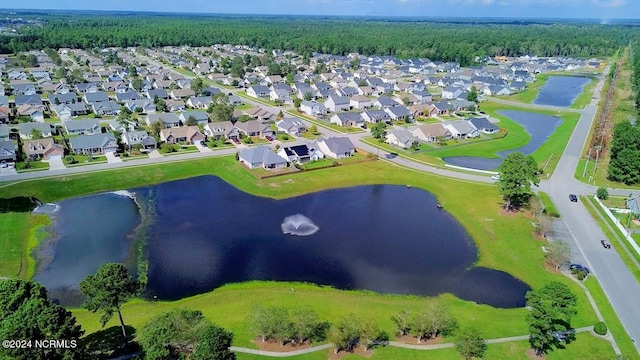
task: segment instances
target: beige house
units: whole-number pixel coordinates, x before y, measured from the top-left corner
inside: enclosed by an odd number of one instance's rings
[[[205,140],[205,136],[200,132],[198,126],[185,126],[181,127],[178,127],[166,129],[162,129],[160,133],[160,138],[161,140],[171,144],[186,142],[193,144]]]
[[[26,156],[30,159],[34,160],[39,159],[48,160],[54,158],[60,158],[64,155],[64,151],[63,147],[55,143],[53,138],[42,138],[44,139],[30,140],[25,140],[23,144],[23,151]]]

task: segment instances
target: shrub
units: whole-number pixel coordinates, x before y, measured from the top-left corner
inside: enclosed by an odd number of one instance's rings
[[[72,155],[67,155],[64,157],[64,161],[69,164],[73,164],[78,163]]]
[[[594,331],[596,334],[603,335],[603,336],[607,334],[608,330],[606,324],[603,322],[599,322],[594,325]]]
[[[578,280],[582,281],[587,275],[588,274],[584,271],[581,270],[577,271],[576,275]]]
[[[596,194],[599,199],[602,200],[606,200],[608,197],[609,196],[608,191],[607,189],[603,187],[599,187]]]

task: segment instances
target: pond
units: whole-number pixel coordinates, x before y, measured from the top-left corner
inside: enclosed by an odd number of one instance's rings
[[[520,307],[524,305],[524,296],[530,287],[505,272],[472,267],[477,258],[477,249],[464,228],[446,211],[438,208],[434,196],[423,190],[403,186],[375,185],[323,191],[283,200],[258,197],[242,192],[217,177],[206,176],[166,183],[151,187],[131,190],[141,203],[152,196],[155,204],[155,217],[150,233],[152,240],[148,245],[148,294],[159,299],[173,300],[212,290],[225,284],[253,280],[297,281],[333,286],[342,289],[365,289],[381,293],[431,295],[450,292],[464,299],[499,307]],[[39,278],[48,288],[60,285],[73,286],[73,281],[59,285],[56,275],[64,271],[76,271],[76,282],[91,272],[93,268],[70,269],[55,260],[57,250],[53,260]],[[113,195],[106,194],[71,200],[95,208],[103,208],[102,221],[108,225],[112,216],[119,218],[120,208],[103,206]],[[101,258],[102,252],[74,251],[73,244],[84,240],[63,235],[55,244],[80,258],[91,257],[94,264],[117,260],[110,257]],[[65,201],[60,204],[56,227],[61,230],[82,219],[82,213],[65,213],[69,203]],[[113,232],[108,240],[127,244],[127,235]],[[127,251],[118,253],[124,260]]]
[[[470,156],[461,156],[447,157],[443,159],[447,164],[469,168],[483,170],[496,170],[503,161],[505,156],[513,152],[519,151],[527,155],[534,152],[554,133],[556,129],[562,122],[560,118],[553,116],[538,113],[510,110],[501,110],[496,113],[505,116],[523,126],[525,130],[530,136],[530,141],[522,147],[498,152],[499,158],[489,158]]]
[[[567,107],[571,106],[578,96],[582,93],[584,88],[592,80],[586,77],[570,76],[550,76],[540,90],[533,102],[534,104]]]

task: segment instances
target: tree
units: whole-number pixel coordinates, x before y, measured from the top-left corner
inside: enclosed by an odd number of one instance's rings
[[[204,88],[205,85],[202,79],[203,78],[196,78],[191,81],[191,88],[195,93],[197,95],[201,93]]]
[[[430,306],[416,313],[410,318],[409,327],[411,335],[417,338],[418,344],[424,339],[434,338],[441,334],[445,335],[449,334],[457,328],[457,322],[446,307],[435,305],[430,305]]]
[[[181,309],[176,309],[155,317],[143,326],[138,336],[139,342],[145,353],[145,359],[153,360],[158,359],[181,359],[185,357],[192,359],[214,359],[231,360],[235,359],[235,355],[228,349],[232,342],[233,334],[209,322],[200,311]]]
[[[547,235],[553,231],[553,221],[551,217],[545,214],[541,214],[541,215],[537,217],[537,231],[539,235],[545,238],[547,237]]]
[[[185,125],[189,126],[193,126],[197,125],[197,121],[195,117],[193,115],[189,115],[187,119],[186,120]]]
[[[307,101],[311,101],[313,98],[313,94],[309,91],[308,91],[304,93],[304,100]]]
[[[166,107],[167,108],[165,100],[159,98],[157,102],[155,102],[156,107],[156,111],[161,112],[162,112],[166,111]]]
[[[232,104],[231,104],[227,95],[223,93],[219,93],[214,95],[210,104],[207,110],[212,116],[212,121],[230,121],[233,115],[234,108]]]
[[[33,128],[30,134],[32,139],[41,139],[43,138],[43,134],[42,133],[39,129],[35,128]]]
[[[46,289],[40,284],[29,281],[10,279],[0,280],[0,334],[0,339],[21,339],[33,341],[37,340],[62,339],[78,342],[84,332],[72,314],[61,306],[48,300]],[[35,347],[32,342],[32,348],[16,349],[0,348],[0,358],[7,356],[13,359],[24,360],[71,360],[83,358],[83,352],[81,348],[69,349],[59,349],[51,348],[44,351]]]
[[[353,314],[349,314],[341,319],[338,323],[333,326],[329,334],[329,339],[334,345],[334,352],[336,353],[342,350],[351,351],[359,345],[363,345],[367,349],[371,347],[378,339],[382,335],[377,325],[370,320],[365,321],[357,315]]]
[[[386,124],[383,122],[377,122],[371,129],[371,135],[380,142],[383,142],[385,138],[386,134]]]
[[[394,315],[391,319],[395,326],[396,330],[396,334],[401,337],[406,335],[410,332],[411,328],[410,326],[411,314],[408,310],[401,310],[398,314]]]
[[[284,118],[284,114],[282,110],[281,109],[277,115],[276,114],[276,119],[278,119],[279,120]]]
[[[486,351],[487,347],[487,343],[476,328],[463,328],[460,332],[455,343],[455,347],[458,352],[463,356],[465,360],[470,360],[473,358],[482,358]]]
[[[141,284],[129,274],[127,269],[123,264],[115,263],[108,263],[100,266],[96,274],[87,276],[80,284],[80,292],[86,297],[84,307],[93,312],[101,311],[102,315],[100,321],[103,328],[116,312],[118,315],[124,338],[127,339],[126,330],[121,311],[121,305],[131,298],[139,294],[141,288]]]
[[[408,98],[410,97],[404,96],[402,97],[402,101],[404,105],[405,106],[409,106],[411,103],[410,99]]]
[[[526,156],[520,152],[515,152],[506,156],[506,157],[498,169],[500,175],[500,179],[498,185],[500,192],[506,201],[505,209],[510,210],[515,207],[519,207],[527,204],[533,193],[531,189],[531,183],[538,185],[539,181],[537,177],[537,165],[532,156]]]
[[[317,126],[314,124],[309,128],[309,132],[314,135],[318,135],[319,134]]]
[[[300,106],[302,101],[303,100],[297,97],[294,97],[293,100],[294,107],[298,109],[299,107],[300,109]]]
[[[474,87],[476,86],[472,86],[468,94],[467,95],[467,100],[472,102],[477,103],[478,101],[478,93],[476,88]]]
[[[603,187],[599,187],[597,190],[597,196],[600,200],[604,200],[608,199],[609,194],[607,189]]]
[[[571,250],[568,244],[560,240],[555,240],[549,242],[546,250],[545,257],[548,263],[556,269],[559,269],[563,265],[569,262],[571,258]]]
[[[567,286],[559,282],[551,282],[536,291],[529,291],[526,295],[526,305],[530,309],[526,316],[530,334],[529,340],[530,344],[536,351],[536,355],[541,356],[552,348],[560,346],[560,340],[554,334],[561,332],[567,332],[571,327],[570,323],[571,317],[576,314],[576,306],[577,298],[570,290]],[[568,342],[572,340],[571,336],[566,339]]]

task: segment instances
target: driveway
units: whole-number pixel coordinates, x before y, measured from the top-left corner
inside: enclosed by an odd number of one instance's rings
[[[199,151],[202,152],[210,152],[213,151],[209,148],[205,146],[203,146],[198,142],[194,144]]]
[[[63,160],[60,156],[59,158],[53,158],[49,160],[48,161],[50,168],[50,170],[58,170],[65,169],[66,167],[63,162]]]
[[[112,153],[110,152],[105,154],[108,164],[117,163],[123,162],[122,161],[119,156],[116,156],[115,153]]]

